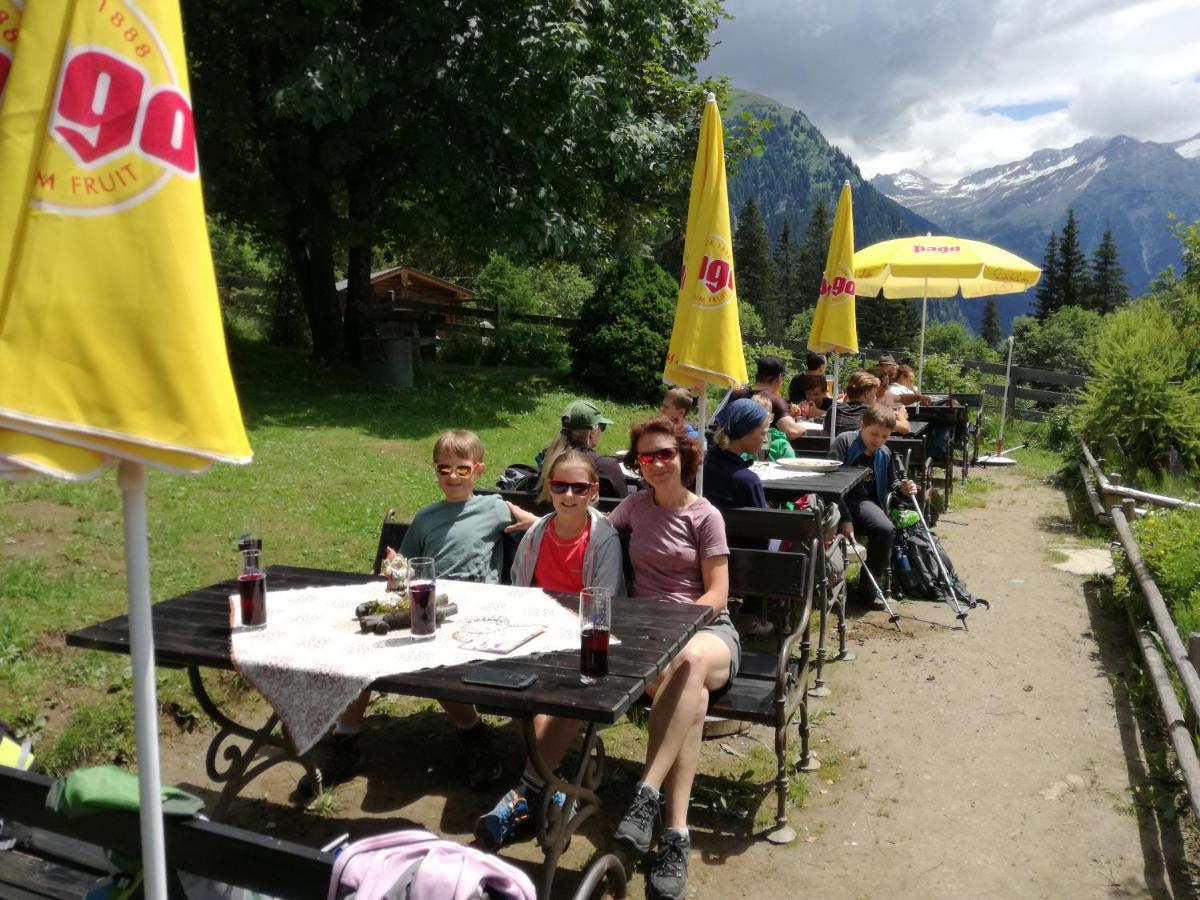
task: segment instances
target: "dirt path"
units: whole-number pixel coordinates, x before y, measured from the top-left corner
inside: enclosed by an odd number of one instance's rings
[[[987,495],[987,508],[954,510],[939,531],[960,572],[977,594],[992,600],[992,609],[972,612],[969,633],[947,628],[955,621],[946,606],[903,604],[904,637],[888,631],[881,614],[868,614],[852,629],[858,660],[835,666],[829,681],[835,690],[818,716],[832,766],[816,774],[814,795],[795,819],[808,829],[806,841],[783,851],[756,843],[734,867],[703,867],[708,896],[752,896],[763,883],[803,884],[805,894],[826,897],[1189,897],[1190,886],[1178,873],[1178,843],[1160,835],[1134,805],[1131,784],[1142,781],[1137,732],[1123,691],[1107,677],[1124,664],[1124,622],[1119,611],[1102,605],[1085,578],[1055,570],[1053,548],[1072,545],[1065,498],[1060,491],[1012,470],[985,474],[999,487]]]
[[[693,830],[691,894],[698,897],[946,898],[999,897],[1085,898],[1191,896],[1177,835],[1159,833],[1153,815],[1134,800],[1131,784],[1145,783],[1138,728],[1123,690],[1108,675],[1128,666],[1126,628],[1121,612],[1103,604],[1085,577],[1054,570],[1055,549],[1073,544],[1064,494],[1015,470],[978,475],[996,481],[985,508],[953,510],[939,532],[974,592],[992,601],[992,609],[972,612],[969,634],[956,629],[948,608],[920,602],[901,605],[905,635],[897,635],[876,612],[853,621],[851,635],[858,660],[829,667],[830,698],[814,702],[816,748],[824,767],[808,778],[809,800],[791,815],[801,839],[788,847],[714,833],[701,813]],[[397,829],[419,823],[465,841],[485,800],[461,789],[457,747],[443,716],[432,711],[403,719],[373,715],[364,734],[367,775],[339,788],[323,817],[293,812],[287,801],[297,772],[284,766],[253,785],[234,815],[250,827],[312,843],[346,831],[377,830],[381,818]],[[210,788],[201,763],[209,735],[198,733],[165,742],[165,779],[202,790]],[[630,790],[637,764],[616,730],[605,733],[614,764],[605,812],[613,815]],[[562,896],[614,824],[602,815],[576,840],[564,860]],[[406,788],[390,775],[415,763],[428,768],[423,786]],[[741,763],[708,742],[704,767]],[[505,851],[512,858],[534,861],[540,856],[531,841]],[[752,738],[727,739],[726,747],[753,749]],[[520,764],[514,740],[507,746],[513,770]],[[631,896],[642,897],[643,878],[635,874]]]

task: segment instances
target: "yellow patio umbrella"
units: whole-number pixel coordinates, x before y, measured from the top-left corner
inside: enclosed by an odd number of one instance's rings
[[[722,123],[714,94],[708,95],[701,122],[699,143],[691,187],[685,244],[676,313],[663,378],[666,383],[689,387],[711,383],[731,388],[747,381],[737,303],[725,165]],[[701,434],[706,416],[706,390],[698,391]],[[702,473],[698,475],[698,488],[702,490]]]
[[[923,372],[924,350],[928,297],[945,298],[960,295],[968,299],[994,295],[1024,292],[1037,284],[1041,269],[1008,251],[985,242],[952,237],[928,235],[924,237],[895,239],[877,243],[858,252],[855,258],[856,291],[859,296],[875,297],[881,294],[888,299],[922,299],[922,323],[917,386],[919,391]]]
[[[10,72],[14,54],[16,41],[19,34],[19,29],[22,7],[17,0],[0,0],[0,105],[2,107],[7,79]]]
[[[843,183],[836,210],[831,240],[808,344],[810,350],[821,353],[834,353],[834,378],[833,405],[831,409],[830,435],[836,435],[836,420],[840,367],[839,353],[857,353],[858,343],[856,328],[855,300],[856,286],[855,280],[856,258],[854,240],[851,187],[848,180]]]
[[[201,472],[215,460],[247,464],[251,457],[229,369],[205,223],[179,9],[171,0],[101,4],[62,0],[40,0],[24,8],[0,107],[0,476],[14,479],[45,475],[74,480],[93,476],[107,465],[119,464],[118,484],[122,490],[145,878],[148,896],[166,896],[157,743],[157,724],[145,516],[145,464],[180,472]]]

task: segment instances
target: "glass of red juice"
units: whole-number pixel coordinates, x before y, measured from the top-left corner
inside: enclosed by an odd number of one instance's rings
[[[580,592],[579,614],[581,639],[580,676],[581,682],[588,685],[602,683],[608,675],[608,654],[611,626],[611,592],[608,588],[588,587]]]
[[[253,516],[246,516],[243,521],[237,541],[237,548],[239,552],[252,549],[262,550],[261,528],[258,518]]]
[[[410,629],[412,639],[421,641],[431,640],[436,637],[436,583],[434,558],[418,557],[409,560],[410,573],[408,590],[409,594],[411,623]]]
[[[266,600],[266,578],[261,558],[261,549],[249,548],[240,551],[241,565],[238,583],[240,602],[241,623],[244,628],[264,628],[267,623]]]

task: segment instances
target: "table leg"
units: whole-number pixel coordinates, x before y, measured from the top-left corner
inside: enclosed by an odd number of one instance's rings
[[[595,723],[587,723],[577,768],[565,778],[557,774],[547,765],[538,748],[533,718],[522,719],[522,733],[529,759],[535,771],[545,784],[541,801],[533,812],[537,839],[545,854],[540,897],[550,897],[559,859],[578,828],[601,807],[595,791],[603,776],[605,752]],[[555,792],[561,792],[567,797],[561,809],[551,801]]]
[[[188,666],[189,683],[201,707],[219,729],[209,745],[205,760],[206,772],[212,781],[225,785],[211,811],[212,818],[218,818],[246,786],[266,771],[281,763],[295,763],[303,766],[312,782],[319,784],[320,775],[312,761],[296,755],[285,735],[276,714],[272,713],[261,727],[256,728],[238,723],[226,715],[208,693],[202,679],[199,666]],[[250,741],[244,748],[232,743],[226,744],[232,737]],[[219,756],[228,764],[223,769],[218,766]]]

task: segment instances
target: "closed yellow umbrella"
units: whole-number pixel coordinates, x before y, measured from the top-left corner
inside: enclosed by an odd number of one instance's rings
[[[855,296],[856,290],[855,280],[856,258],[854,240],[851,187],[848,180],[843,183],[836,210],[831,240],[808,344],[810,350],[821,353],[857,353],[858,345],[856,326]],[[836,435],[837,396],[839,391],[840,357],[834,355],[834,374],[833,403],[830,413],[830,435]]]
[[[695,389],[698,384],[700,430],[703,435],[706,417],[707,383],[731,388],[748,381],[738,314],[721,119],[714,94],[709,93],[705,104],[692,182],[677,307],[663,377],[665,382]],[[697,491],[703,493],[703,468],[697,473]]]
[[[945,298],[960,295],[967,299],[1022,292],[1036,285],[1041,273],[1041,269],[1010,252],[985,242],[952,237],[927,235],[879,242],[858,252],[855,257],[856,294],[873,298],[881,294],[888,299],[922,299],[922,324],[919,367],[917,387],[921,385],[928,297]]]
[[[89,478],[106,465],[118,464],[123,504],[146,895],[166,897],[145,511],[145,465],[181,472],[201,472],[214,461],[249,463],[251,456],[228,364],[204,215],[179,7],[169,0],[116,3],[40,0],[24,7],[15,44],[1,48],[0,165],[0,477]],[[13,0],[0,0],[0,11],[12,20]]]
[[[744,383],[747,379],[738,312],[726,177],[722,126],[715,96],[709,93],[702,118],[699,143],[691,187],[685,244],[677,307],[663,378],[668,383],[689,387],[700,381],[731,387]]]

